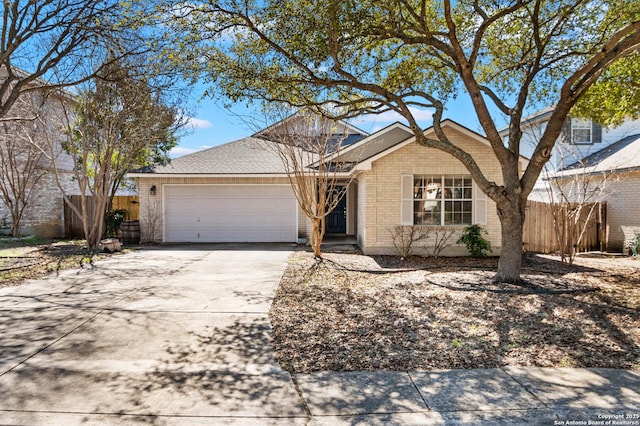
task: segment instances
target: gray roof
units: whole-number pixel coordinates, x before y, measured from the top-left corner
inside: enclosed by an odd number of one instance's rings
[[[408,127],[398,122],[396,122],[375,133],[354,143],[338,155],[340,161],[357,163],[368,159],[375,156],[384,151],[400,143],[414,135]]]
[[[640,134],[635,134],[624,138],[602,149],[567,167],[558,174],[561,175],[572,175],[580,173],[600,173],[616,171],[620,172],[640,169]]]
[[[282,129],[287,130],[292,121],[297,119],[296,114],[252,136],[174,159],[166,165],[154,165],[133,171],[130,175],[151,174],[198,175],[238,175],[261,174],[285,174],[286,172],[276,146],[278,140],[268,141],[270,132],[276,133]],[[366,133],[344,122],[340,122],[341,126],[335,135],[335,144],[340,144],[344,147],[354,144],[366,137]],[[311,151],[303,154],[302,162],[314,163],[317,158]],[[292,129],[296,128],[294,122]],[[324,129],[321,125],[318,129]]]
[[[282,162],[275,148],[268,146],[273,143],[251,137],[249,137],[173,159],[168,165],[156,166],[133,172],[137,173],[180,174],[281,174],[285,173]]]

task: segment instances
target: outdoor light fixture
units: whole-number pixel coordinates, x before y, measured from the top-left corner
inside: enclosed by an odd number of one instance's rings
[[[151,196],[155,196],[156,194],[156,185],[152,185],[149,192]]]

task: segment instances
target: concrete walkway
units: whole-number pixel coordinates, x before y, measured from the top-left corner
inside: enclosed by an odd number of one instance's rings
[[[376,372],[289,374],[276,363],[270,344],[269,308],[292,246],[271,246],[214,245],[147,249],[102,260],[92,269],[74,270],[17,287],[0,289],[0,424],[332,424],[588,424],[623,424],[640,426],[640,373],[620,370],[516,368],[414,372]]]

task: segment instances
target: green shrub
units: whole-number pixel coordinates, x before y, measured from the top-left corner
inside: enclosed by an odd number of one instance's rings
[[[635,237],[631,242],[631,247],[632,253],[634,257],[638,257],[640,254],[640,232],[636,232]]]
[[[492,251],[490,243],[482,236],[487,234],[486,230],[482,227],[476,224],[464,228],[460,237],[457,241],[458,244],[464,244],[470,253],[472,257],[486,257],[488,253]]]
[[[120,231],[122,224],[126,217],[127,211],[126,209],[120,209],[107,212],[105,216],[105,237],[117,237]]]

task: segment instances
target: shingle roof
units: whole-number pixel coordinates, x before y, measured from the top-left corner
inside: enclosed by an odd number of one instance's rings
[[[623,171],[640,169],[640,134],[634,134],[626,137],[592,154],[577,162],[566,167],[561,173],[564,175],[574,174],[577,172],[597,173],[613,171]]]
[[[152,174],[197,175],[221,174],[232,175],[261,174],[285,174],[286,172],[281,159],[274,145],[278,143],[278,139],[268,140],[270,132],[276,133],[282,129],[287,130],[286,124],[296,119],[296,114],[249,137],[195,153],[176,158],[166,165],[155,165],[135,170],[129,175]],[[366,137],[366,133],[344,122],[340,122],[335,134],[333,142],[336,146],[340,144],[344,147],[351,145]],[[303,159],[311,164],[316,161],[315,155],[307,153]],[[303,132],[310,129],[305,129],[303,123]],[[318,137],[326,138],[325,134]],[[295,130],[295,125],[291,128]]]
[[[281,160],[275,148],[269,146],[270,142],[251,137],[239,140],[173,159],[169,164],[161,166],[155,166],[142,170],[137,170],[133,173],[182,174],[280,174],[285,173]]]
[[[396,122],[365,138],[360,138],[351,144],[337,156],[340,161],[357,163],[368,159],[409,138],[413,135],[410,129],[403,124]]]

